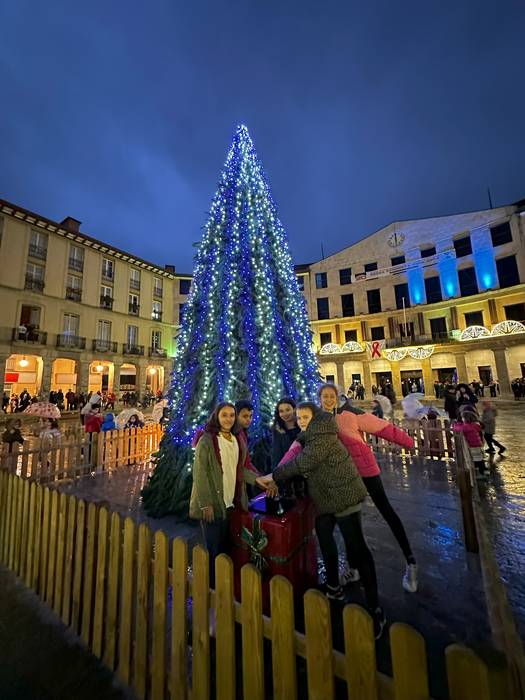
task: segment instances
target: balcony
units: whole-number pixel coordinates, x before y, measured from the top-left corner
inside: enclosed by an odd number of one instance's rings
[[[162,311],[153,310],[151,316],[152,320],[161,322],[162,320]]]
[[[134,279],[135,278],[130,278],[129,285],[131,289],[140,290],[140,280]]]
[[[155,347],[151,347],[153,348],[149,348],[148,353],[149,357],[166,358],[167,358],[167,353],[166,349]]]
[[[47,256],[47,248],[45,247],[30,243],[29,248],[29,256],[37,259],[46,260]]]
[[[66,299],[71,300],[76,302],[80,302],[82,297],[82,290],[77,288],[70,287],[66,287]]]
[[[117,342],[107,340],[103,339],[92,339],[92,350],[97,352],[104,353],[106,352],[117,353],[118,349],[117,348]]]
[[[44,288],[45,284],[44,280],[30,275],[26,275],[25,282],[25,289],[34,291],[42,293]]]
[[[129,313],[131,315],[137,316],[139,315],[140,305],[131,303],[128,307]]]
[[[32,328],[29,324],[26,328],[26,332],[20,332],[20,328],[25,326],[22,325],[12,329],[12,341],[45,345],[47,342],[47,332]]]
[[[451,334],[447,332],[441,332],[439,333],[435,333],[431,335],[417,335],[391,338],[386,340],[385,343],[387,348],[396,348],[406,346],[413,346],[433,344],[438,344],[453,342],[455,340]]]
[[[124,355],[140,355],[140,356],[144,355],[144,346],[140,345],[125,343],[122,351]]]
[[[79,272],[83,272],[84,262],[85,261],[75,258],[69,258],[68,263],[69,270],[70,269]]]
[[[155,298],[159,298],[161,299],[163,295],[163,291],[162,287],[154,287],[153,291],[153,295]]]
[[[100,307],[103,308],[107,309],[112,310],[113,304],[113,298],[109,296],[101,295],[100,300]]]
[[[85,349],[86,343],[86,339],[69,333],[57,334],[57,339],[56,346],[66,348],[82,350]]]

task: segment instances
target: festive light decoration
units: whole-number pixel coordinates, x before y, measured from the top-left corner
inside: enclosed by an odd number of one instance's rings
[[[193,284],[182,314],[181,331],[178,337],[169,399],[171,418],[156,458],[156,469],[143,493],[144,505],[149,514],[159,517],[168,513],[186,516],[191,485],[192,441],[196,428],[204,423],[218,401],[249,398],[254,406],[254,417],[250,435],[253,442],[252,456],[255,463],[262,458],[276,401],[285,394],[298,399],[313,398],[320,379],[304,299],[299,290],[284,230],[279,219],[265,176],[246,127],[241,125],[237,129],[223,169],[195,261]]]
[[[19,360],[19,365],[23,368],[27,367],[29,363],[29,362],[24,356],[23,358]]]
[[[476,339],[490,336],[490,332],[484,326],[474,325],[466,328],[462,331],[459,337],[459,341],[464,341]]]
[[[407,348],[409,354],[412,358],[417,359],[427,359],[433,354],[435,346],[433,344],[428,346],[423,346],[413,347]]]
[[[525,333],[525,325],[519,321],[511,320],[506,320],[494,325],[491,332],[491,336],[495,336],[510,335],[518,333]]]
[[[97,364],[95,368],[97,372],[102,373],[104,370],[104,366],[101,364]]]
[[[320,354],[330,354],[341,353],[342,349],[340,345],[333,343],[329,343],[324,345],[321,349]]]
[[[388,349],[384,351],[385,356],[387,360],[392,361],[399,361],[405,358],[408,352],[408,348],[398,348],[394,349]]]
[[[350,352],[355,353],[364,351],[363,347],[357,342],[355,341],[348,341],[342,346],[341,351],[342,352]]]

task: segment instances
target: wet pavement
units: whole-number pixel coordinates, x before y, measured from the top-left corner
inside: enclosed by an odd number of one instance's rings
[[[414,626],[426,639],[433,698],[445,697],[444,648],[453,642],[464,643],[484,653],[490,644],[490,634],[478,558],[465,552],[460,507],[456,484],[454,463],[449,461],[383,456],[381,460],[385,488],[393,505],[403,521],[419,566],[420,584],[417,594],[406,593],[401,585],[405,562],[400,550],[388,527],[369,499],[363,510],[364,530],[376,562],[381,600],[385,608],[389,622],[400,621]],[[489,481],[484,490],[484,505],[497,558],[521,635],[525,634],[525,584],[522,579],[525,567],[525,443],[522,436],[525,417],[525,403],[509,403],[499,405],[496,436],[507,448],[506,457],[493,460]],[[149,473],[148,466],[138,465],[111,474],[83,478],[73,483],[61,483],[60,489],[148,523],[152,530],[163,529],[170,537],[182,535],[192,544],[201,541],[200,528],[190,523],[177,523],[169,517],[158,520],[147,517],[141,507],[140,493]],[[377,646],[378,662],[381,670],[390,674],[388,639],[386,634]],[[334,643],[342,646],[341,628],[337,621],[338,607],[334,604]],[[347,589],[348,601],[362,601],[359,585],[351,584]]]

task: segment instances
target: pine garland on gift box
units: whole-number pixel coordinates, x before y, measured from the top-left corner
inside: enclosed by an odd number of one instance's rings
[[[240,124],[235,133],[205,227],[204,235],[196,255],[192,288],[183,312],[169,395],[171,418],[156,458],[156,469],[143,492],[144,506],[149,514],[160,517],[169,513],[186,517],[192,480],[192,439],[197,427],[203,425],[214,406],[221,400],[233,401],[249,397],[255,408],[250,440],[260,467],[264,469],[274,405],[281,396],[288,395],[300,400],[313,397],[320,381],[304,299],[299,290],[284,230],[278,218],[275,204],[247,128]]]

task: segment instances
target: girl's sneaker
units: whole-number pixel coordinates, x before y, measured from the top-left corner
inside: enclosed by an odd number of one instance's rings
[[[342,586],[333,587],[327,584],[325,593],[327,597],[332,600],[343,601],[345,600],[345,595]]]
[[[340,586],[346,586],[347,584],[356,582],[360,580],[360,575],[357,569],[346,566],[344,570],[340,574]]]
[[[418,568],[416,564],[407,564],[405,572],[402,583],[404,589],[408,592],[413,593],[417,592],[418,586]]]
[[[378,606],[372,613],[372,616],[374,628],[374,636],[377,641],[381,637],[387,622],[386,617],[384,611],[382,607]]]

